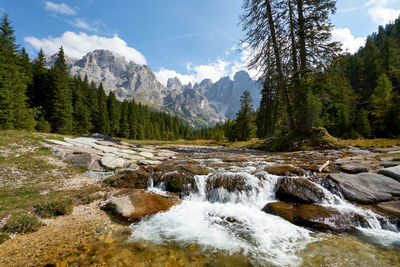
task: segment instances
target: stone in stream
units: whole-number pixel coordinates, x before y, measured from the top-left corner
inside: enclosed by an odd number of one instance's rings
[[[398,166],[387,168],[382,169],[378,171],[378,174],[381,174],[394,179],[399,182],[400,182],[400,165]]]
[[[155,214],[159,212],[166,211],[170,209],[173,206],[179,203],[179,200],[177,198],[159,195],[158,194],[148,193],[143,190],[137,189],[122,189],[124,190],[117,191],[110,194],[104,202],[99,205],[101,209],[109,212],[118,219],[122,221],[128,222],[137,221],[141,219],[142,217]]]
[[[218,173],[211,175],[207,180],[206,188],[207,194],[208,195],[210,195],[214,189],[223,188],[229,192],[233,192],[237,191],[239,192],[248,191],[252,190],[252,188],[247,182],[248,177],[239,174],[229,175],[222,173]]]
[[[113,169],[120,168],[124,166],[125,162],[123,159],[110,156],[105,156],[100,160],[100,164],[106,168]]]
[[[392,201],[388,202],[383,202],[378,204],[377,207],[380,210],[389,215],[398,218],[396,219],[400,219],[400,201]]]
[[[331,174],[326,178],[337,184],[337,188],[342,195],[349,201],[358,203],[363,204],[372,204],[385,201],[390,201],[395,197],[400,196],[400,183],[391,178],[382,175],[370,173],[363,173],[354,175],[348,174],[340,173],[338,174]]]
[[[86,166],[90,166],[92,162],[93,158],[92,154],[85,152],[74,152],[74,153],[66,155],[66,158],[70,161],[73,166],[81,167]]]
[[[351,174],[355,174],[367,172],[374,170],[379,168],[379,164],[377,162],[365,160],[365,157],[361,156],[356,156],[352,157],[348,157],[339,159],[335,161],[334,162],[334,163],[340,171],[345,172]]]
[[[301,203],[306,204],[321,203],[324,197],[323,191],[314,184],[306,179],[300,178],[302,179],[290,178],[280,178],[277,185],[276,198],[282,201],[294,203]]]
[[[289,165],[271,165],[273,166],[269,166],[265,167],[265,171],[271,174],[281,176],[301,176],[306,175],[307,172],[303,169],[295,166]]]
[[[149,184],[149,181],[151,173],[141,167],[140,166],[137,170],[124,172],[116,176],[116,178],[114,179],[109,180],[109,184],[114,187],[121,188],[145,189],[147,189]]]
[[[281,217],[296,225],[309,228],[320,231],[332,231],[336,232],[351,231],[360,226],[368,226],[366,219],[359,215],[352,213],[341,213],[337,210],[316,205],[310,205],[306,204],[294,205],[283,202],[274,202],[272,203],[268,203],[262,210],[267,213]]]

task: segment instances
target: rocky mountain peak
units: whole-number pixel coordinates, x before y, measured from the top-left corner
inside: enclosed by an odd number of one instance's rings
[[[167,88],[171,89],[172,90],[182,90],[183,86],[180,80],[176,77],[174,78],[169,78],[167,82]]]

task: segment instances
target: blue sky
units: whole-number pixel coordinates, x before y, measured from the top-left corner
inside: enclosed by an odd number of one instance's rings
[[[184,83],[200,81],[205,78],[210,78],[214,81],[224,76],[232,76],[237,70],[246,69],[250,52],[238,50],[240,40],[243,36],[239,22],[239,17],[243,0],[108,0],[53,0],[49,1],[35,0],[0,0],[0,11],[7,11],[15,28],[18,43],[24,46],[32,56],[36,56],[38,50],[41,46],[47,54],[54,54],[62,44],[68,55],[78,58],[88,52],[99,48],[112,50],[137,63],[149,65],[163,84],[169,77],[178,76]],[[336,40],[340,40],[349,51],[354,51],[363,44],[366,36],[376,30],[379,24],[384,24],[400,15],[400,0],[338,0],[336,14],[331,17],[335,28],[333,35]]]

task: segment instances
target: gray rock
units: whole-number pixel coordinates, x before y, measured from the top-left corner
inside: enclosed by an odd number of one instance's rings
[[[162,161],[152,160],[142,160],[138,161],[138,164],[141,165],[157,165],[162,163]]]
[[[88,170],[88,171],[85,172],[85,175],[89,176],[89,177],[99,181],[103,181],[105,179],[114,175],[114,172],[100,172]]]
[[[278,182],[276,194],[277,199],[287,202],[295,203],[310,204],[317,203],[321,203],[324,197],[324,194],[322,190],[314,184],[306,179],[300,178],[302,179],[292,178],[281,178]]]
[[[148,158],[152,158],[154,155],[152,153],[148,152],[139,152],[138,154],[144,157]]]
[[[58,140],[48,139],[46,139],[44,140],[53,144],[64,146],[73,146],[73,144],[70,144],[70,143]]]
[[[398,166],[392,167],[379,170],[378,173],[389,177],[394,179],[399,182],[400,182],[400,165]]]
[[[106,136],[102,134],[98,133],[94,133],[90,136],[92,137],[102,139],[106,138]]]
[[[349,164],[344,164],[346,165],[339,166],[339,169],[344,172],[351,174],[356,174],[366,172],[370,171],[368,167],[363,165]]]
[[[106,168],[110,169],[114,169],[123,167],[125,163],[125,159],[124,161],[123,159],[109,156],[106,156],[102,158],[101,157],[100,164]]]
[[[78,167],[89,166],[91,165],[92,161],[92,154],[84,152],[80,153],[78,153],[74,152],[76,153],[66,155],[66,157],[69,161],[70,159],[71,164]]]
[[[339,191],[341,192],[344,197],[350,201],[359,203],[364,204],[371,204],[385,201],[389,201],[393,199],[393,197],[400,196],[400,183],[391,178],[382,175],[370,173],[363,173],[354,175],[348,174],[340,173],[338,174],[330,174],[327,178],[337,183]]]
[[[61,158],[64,158],[65,154],[66,154],[64,150],[60,148],[56,147],[52,147],[51,150],[53,153],[53,155]]]
[[[384,168],[396,167],[396,166],[400,165],[400,161],[396,161],[384,160],[380,162],[379,161],[379,165]]]

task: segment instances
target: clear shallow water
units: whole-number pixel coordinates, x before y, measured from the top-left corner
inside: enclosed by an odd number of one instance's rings
[[[240,254],[244,256],[255,266],[271,265],[278,266],[294,266],[301,265],[305,256],[300,253],[310,244],[321,242],[332,235],[326,234],[318,234],[304,228],[296,226],[279,217],[264,213],[261,210],[267,203],[277,201],[275,197],[275,187],[279,177],[265,172],[264,167],[271,164],[258,155],[236,153],[233,155],[228,153],[215,155],[211,152],[190,154],[190,159],[210,166],[209,162],[215,163],[216,174],[202,175],[195,176],[198,190],[185,198],[180,205],[174,207],[168,211],[154,215],[130,226],[132,230],[130,242],[150,242],[157,245],[165,245],[178,244],[184,248],[193,244],[199,245],[207,253],[216,253],[221,252],[233,255]],[[353,212],[361,215],[367,219],[369,227],[365,228],[359,227],[359,235],[364,242],[376,244],[384,249],[388,248],[398,250],[400,246],[400,234],[397,228],[387,221],[382,228],[381,222],[385,219],[369,210],[365,210],[350,203],[321,187],[325,194],[324,206],[336,209],[342,212]],[[207,183],[219,175],[234,177],[240,177],[245,183],[244,190],[229,191],[223,188],[207,189]],[[220,158],[225,156],[240,160],[227,163]],[[164,193],[162,184],[159,188],[150,188],[149,191]]]

